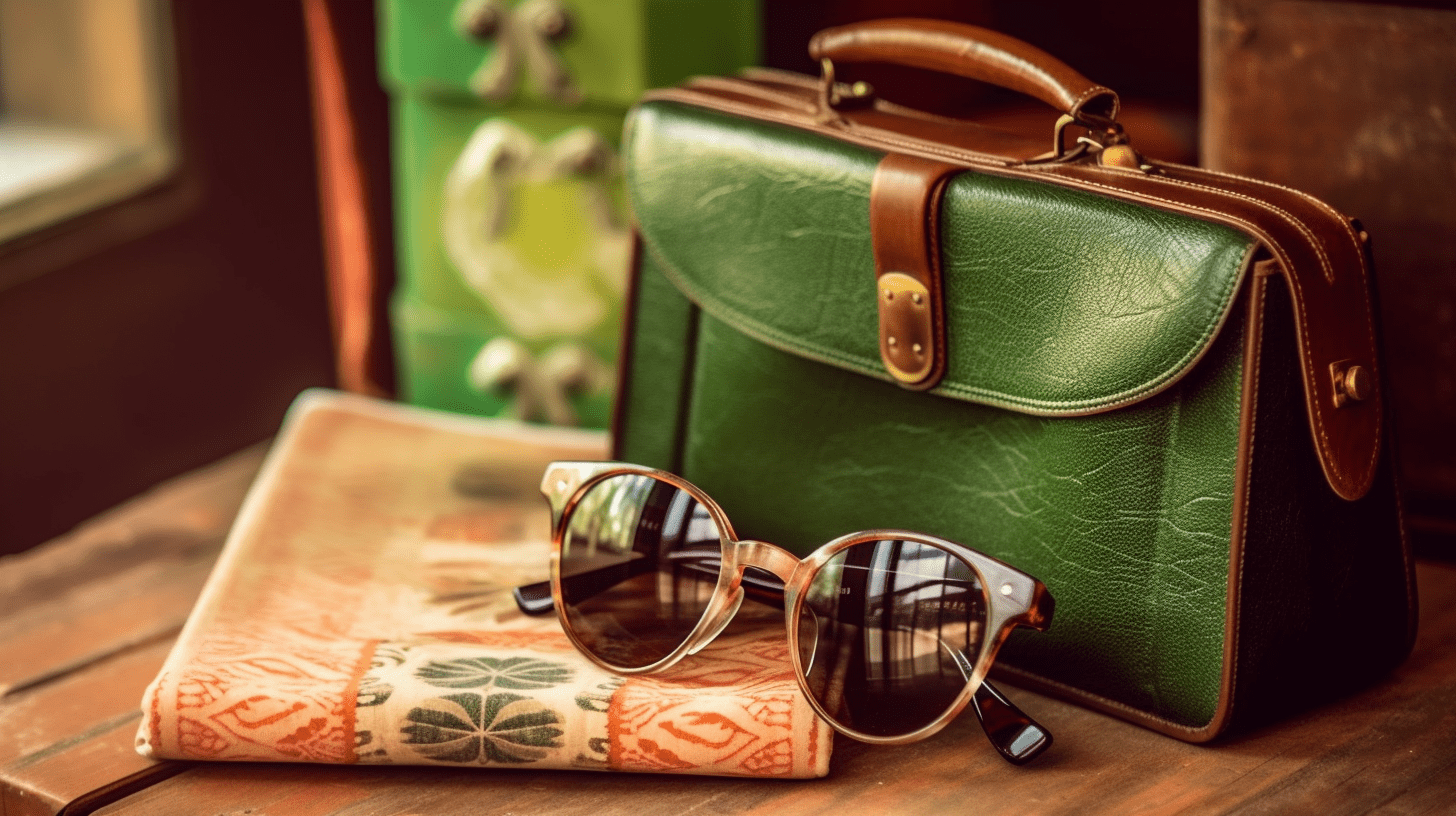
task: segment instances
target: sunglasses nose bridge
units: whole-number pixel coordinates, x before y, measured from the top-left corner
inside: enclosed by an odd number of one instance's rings
[[[762,541],[749,540],[738,542],[737,558],[740,566],[752,566],[768,571],[787,583],[800,562],[799,558],[779,547]]]

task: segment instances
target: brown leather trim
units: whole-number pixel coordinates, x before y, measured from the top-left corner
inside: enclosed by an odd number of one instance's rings
[[[817,112],[816,106],[803,98],[801,94],[795,93],[796,89],[780,89],[767,82],[747,82],[729,77],[693,77],[689,83],[695,88],[738,97],[746,101],[759,101],[784,108],[786,110],[812,115]]]
[[[1239,437],[1236,458],[1229,559],[1229,577],[1226,591],[1224,657],[1219,703],[1213,718],[1206,728],[1206,735],[1197,741],[1213,739],[1226,728],[1232,717],[1238,690],[1238,635],[1241,626],[1244,549],[1247,533],[1257,425],[1257,405],[1260,381],[1265,314],[1264,305],[1270,275],[1280,273],[1276,263],[1267,259],[1256,262],[1247,291],[1248,302],[1244,344]]]
[[[1185,362],[1177,372],[1163,380],[1157,385],[1115,402],[1103,404],[1087,409],[1065,409],[1043,410],[1018,404],[1006,404],[987,400],[984,404],[1003,407],[1030,415],[1060,417],[1086,416],[1116,410],[1152,397],[1176,385],[1206,354],[1210,344],[1205,343],[1196,354]],[[1241,264],[1232,288],[1235,292],[1242,284],[1242,280],[1248,266],[1248,257],[1261,247],[1256,240],[1249,243],[1249,253]],[[730,113],[738,103],[715,96],[711,98],[718,104],[707,106],[715,111]],[[1228,317],[1234,301],[1230,297],[1229,304],[1209,333],[1209,338],[1216,337]],[[988,162],[981,165],[966,164],[989,174],[1007,169],[1004,162]],[[677,93],[659,91],[649,93],[648,98],[687,104],[693,104],[676,98]],[[762,114],[756,118],[777,123],[778,117],[773,114]],[[793,352],[823,362],[828,361],[799,350]],[[963,398],[957,394],[936,389],[933,393],[942,393],[953,398]],[[689,88],[677,92],[690,96],[696,92]],[[884,150],[873,142],[865,141],[864,145]],[[797,126],[795,121],[782,121],[786,126]],[[849,137],[844,137],[844,141],[860,143]],[[744,108],[751,113],[754,109]]]
[[[1230,222],[1236,219],[1271,247],[1291,292],[1303,375],[1306,409],[1322,468],[1334,492],[1351,501],[1365,495],[1373,482],[1383,437],[1383,395],[1378,390],[1363,402],[1337,402],[1333,380],[1327,375],[1331,362],[1346,361],[1368,366],[1374,380],[1380,382],[1380,364],[1375,333],[1371,273],[1364,245],[1350,221],[1319,200],[1278,185],[1162,164],[1165,174],[1177,182],[1222,195],[1225,202],[1253,203],[1274,217],[1262,217],[1225,204]]]
[[[1095,710],[1187,742],[1208,742],[1217,734],[1206,734],[1207,726],[1187,726],[1153,715],[1120,702],[1005,664],[994,664],[990,672],[992,679],[1002,680],[1027,689],[1071,702],[1089,709]]]
[[[937,385],[945,373],[947,354],[939,238],[940,204],[947,179],[962,168],[948,163],[892,153],[881,159],[872,180],[869,204],[869,219],[877,279],[876,298],[879,314],[879,348],[885,367],[901,386],[924,391]]]
[[[851,63],[866,62],[905,65],[987,82],[1037,98],[1064,113],[1080,118],[1084,111],[1103,120],[1115,118],[1119,101],[1114,91],[1095,84],[1069,66],[1039,48],[999,32],[962,23],[932,19],[896,18],[867,21],[821,30],[808,43],[811,58]]]
[[[1380,382],[1368,270],[1361,240],[1349,222],[1320,201],[1280,186],[1159,162],[1153,174],[1103,168],[1093,164],[1024,164],[1026,140],[1000,133],[1001,142],[1014,146],[1010,155],[1001,154],[990,129],[967,126],[956,128],[937,120],[901,115],[878,104],[862,111],[847,111],[839,123],[825,123],[780,106],[766,107],[691,87],[651,92],[644,99],[674,101],[815,132],[846,142],[960,164],[993,174],[1034,179],[1143,204],[1230,226],[1263,242],[1283,269],[1292,294],[1310,427],[1323,472],[1333,491],[1349,501],[1362,497],[1372,485],[1381,442],[1383,396],[1378,390],[1370,399],[1336,408],[1328,363],[1345,360],[1367,364],[1376,382]],[[789,94],[794,86],[779,79],[774,87]],[[808,86],[797,91],[808,96]]]
[[[824,134],[884,150],[886,145],[876,140],[863,138],[880,132],[891,135],[907,131],[927,144],[941,145],[957,151],[946,155],[953,162],[1002,166],[1022,162],[1047,151],[1051,144],[1050,131],[1044,140],[1033,140],[1024,135],[961,120],[929,114],[882,100],[876,100],[869,107],[845,113],[839,125],[814,128]],[[759,82],[741,78],[695,78],[676,88],[650,90],[641,98],[645,101],[674,101],[764,121],[771,121],[798,128],[816,120],[817,98],[813,89],[775,76],[772,80]],[[772,88],[772,95],[757,95],[749,86]]]

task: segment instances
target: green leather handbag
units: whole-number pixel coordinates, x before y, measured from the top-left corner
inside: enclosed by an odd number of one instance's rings
[[[802,553],[848,530],[901,526],[964,542],[1041,578],[1058,601],[1052,630],[1006,644],[1003,676],[1193,742],[1266,721],[1368,684],[1405,657],[1415,634],[1414,581],[1395,485],[1377,344],[1368,238],[1358,225],[1317,200],[1283,187],[1143,158],[1116,121],[1117,97],[1039,50],[985,29],[925,20],[887,20],[821,31],[810,45],[823,77],[759,70],[649,93],[630,115],[624,139],[628,190],[639,236],[614,438],[616,458],[679,472],[716,497],[744,537],[767,540]],[[895,62],[982,79],[1030,94],[1061,110],[1054,145],[907,109],[834,80],[835,63]]]

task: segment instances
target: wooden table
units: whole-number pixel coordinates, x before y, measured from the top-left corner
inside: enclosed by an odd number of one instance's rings
[[[1421,630],[1413,656],[1387,681],[1358,696],[1259,732],[1208,746],[1191,746],[1055,700],[1012,689],[1017,701],[1056,733],[1056,746],[1028,768],[1012,768],[994,755],[969,714],[929,741],[905,747],[874,747],[839,739],[829,779],[794,782],[577,772],[152,762],[133,751],[138,702],[186,617],[264,452],[254,448],[171,482],[37,550],[0,561],[0,814],[311,814],[560,813],[570,814],[769,813],[776,815],[832,813],[1228,813],[1407,814],[1456,813],[1456,567],[1439,563],[1420,564]]]

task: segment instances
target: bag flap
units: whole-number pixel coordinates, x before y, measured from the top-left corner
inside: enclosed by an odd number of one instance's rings
[[[966,169],[947,182],[941,207],[940,238],[945,291],[947,372],[933,393],[1035,414],[1062,415],[1096,413],[1147,397],[1176,381],[1205,352],[1229,310],[1255,240],[1228,227],[1077,190]],[[881,362],[869,209],[870,183],[883,152],[795,129],[660,100],[639,105],[629,124],[626,140],[628,190],[643,243],[678,287],[705,311],[763,342],[797,354],[882,379],[890,379]]]

